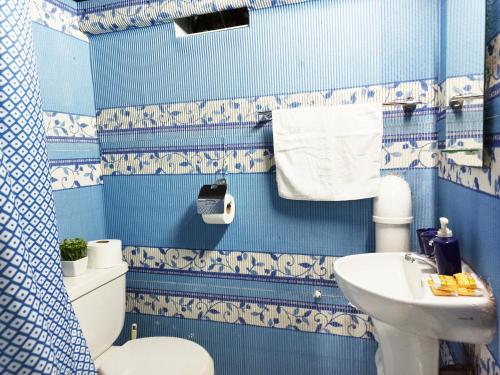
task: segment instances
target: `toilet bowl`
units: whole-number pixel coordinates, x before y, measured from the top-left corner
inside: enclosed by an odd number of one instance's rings
[[[210,355],[203,347],[191,341],[173,337],[154,337],[131,340],[120,346],[112,346],[123,328],[125,313],[125,275],[129,267],[123,261],[120,265],[106,269],[88,269],[86,273],[77,277],[64,277],[64,283],[99,374],[106,375],[214,375],[214,363]]]
[[[170,337],[154,337],[128,341],[127,343],[120,347],[114,346],[109,349],[98,358],[95,362],[99,375],[115,375],[120,374],[124,375],[141,374],[156,375],[179,374],[214,375],[214,366],[213,361],[208,353],[200,346],[188,340]]]

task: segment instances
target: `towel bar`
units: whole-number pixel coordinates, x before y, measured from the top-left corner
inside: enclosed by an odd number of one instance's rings
[[[465,101],[468,100],[483,99],[483,94],[469,94],[465,95],[458,95],[451,97],[449,101],[449,105],[453,110],[457,110],[462,108]]]
[[[409,97],[404,100],[398,100],[385,102],[381,105],[386,106],[402,106],[404,113],[410,113],[414,111],[418,105],[425,104],[424,102],[415,100],[413,97]],[[257,112],[258,116],[258,122],[267,122],[272,120],[272,110],[262,111]]]

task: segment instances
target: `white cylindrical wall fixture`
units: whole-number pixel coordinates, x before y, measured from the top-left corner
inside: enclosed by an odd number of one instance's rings
[[[381,178],[379,195],[374,199],[374,206],[373,221],[375,222],[376,252],[403,252],[411,250],[411,242],[410,225],[413,221],[411,191],[409,184],[401,177],[394,175],[389,175]]]

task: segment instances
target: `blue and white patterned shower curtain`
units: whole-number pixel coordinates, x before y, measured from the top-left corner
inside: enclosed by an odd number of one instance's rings
[[[31,22],[29,15],[29,0],[0,0],[0,293],[0,374],[94,374],[95,370],[87,346],[63,285],[53,201],[49,178],[45,136],[43,132],[41,106],[36,67],[33,54]]]

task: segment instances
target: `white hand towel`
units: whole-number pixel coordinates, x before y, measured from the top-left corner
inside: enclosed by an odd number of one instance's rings
[[[274,148],[278,189],[280,197],[294,200],[335,201],[354,200],[375,197],[378,193],[380,174],[383,120],[382,104],[361,104],[326,107],[316,107],[273,111],[273,128]]]

